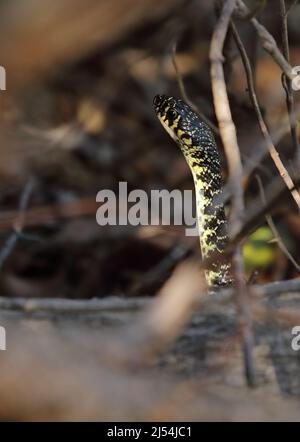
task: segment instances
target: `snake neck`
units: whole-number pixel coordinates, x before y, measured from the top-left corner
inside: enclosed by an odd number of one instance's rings
[[[213,135],[206,130],[199,141],[199,145],[192,145],[177,141],[193,174],[196,196],[196,205],[197,221],[202,258],[207,259],[212,258],[205,272],[206,281],[210,288],[225,287],[233,283],[231,262],[225,257],[224,252],[229,240],[227,221],[221,195],[223,187],[221,173],[221,165],[220,156]]]
[[[229,240],[227,222],[221,196],[222,191],[221,164],[219,153],[215,142],[212,136],[207,139],[202,139],[202,146],[192,146],[182,143],[178,143],[183,153],[192,173],[195,185],[197,222],[198,227],[202,259],[208,259],[212,257],[211,262],[205,272],[206,280],[210,288],[231,285],[233,281],[232,277],[231,262],[224,257],[224,252]]]
[[[161,123],[167,132],[180,147],[191,170],[194,179],[197,205],[197,220],[202,257],[209,260],[205,276],[210,287],[231,285],[232,281],[231,272],[231,264],[224,254],[225,249],[228,242],[227,223],[221,196],[222,188],[220,157],[214,137],[210,129],[188,105],[181,100],[163,95],[157,95],[154,99],[155,111]]]
[[[194,180],[196,196],[196,206],[197,220],[202,258],[207,259],[213,257],[212,261],[205,272],[207,282],[210,287],[227,286],[232,284],[231,265],[230,261],[226,260],[224,256],[224,252],[229,240],[227,222],[223,203],[221,203],[221,195],[222,191],[220,174],[212,174],[209,168],[202,165],[195,166],[195,163],[191,169]]]

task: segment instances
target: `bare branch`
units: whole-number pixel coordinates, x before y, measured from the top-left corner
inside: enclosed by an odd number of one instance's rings
[[[148,296],[136,298],[126,298],[115,296],[108,296],[101,299],[91,299],[87,300],[83,299],[51,298],[22,298],[0,297],[0,310],[18,310],[26,312],[39,312],[44,311],[56,313],[60,312],[63,313],[79,313],[119,311],[137,311],[155,304],[158,298],[152,298]],[[300,277],[294,279],[286,280],[264,284],[255,285],[251,286],[253,299],[262,300],[267,300],[263,298],[271,298],[274,300],[276,297],[286,293],[298,293],[300,290]],[[218,309],[226,304],[235,300],[235,290],[232,288],[226,288],[209,295],[203,292],[197,294],[196,299],[192,300],[193,305],[197,304],[197,306],[203,305],[214,306]],[[180,302],[186,298],[181,296]],[[274,316],[272,320],[277,320]],[[166,286],[163,290],[166,291]]]
[[[299,1],[300,0],[294,0],[286,11],[286,15],[288,15],[291,10],[294,6],[296,6]]]
[[[231,18],[236,4],[236,0],[226,0],[224,4],[212,37],[210,49],[211,74],[212,88],[215,110],[219,125],[220,133],[224,147],[229,169],[229,180],[231,188],[234,189],[233,195],[232,210],[230,218],[230,237],[232,238],[241,227],[244,214],[244,207],[242,177],[242,166],[235,128],[232,118],[225,82],[223,66],[223,57],[222,53],[226,36]],[[245,373],[248,383],[251,387],[254,383],[254,372],[252,352],[253,345],[252,326],[252,320],[247,298],[241,249],[237,246],[233,262],[237,289],[237,301],[241,314],[241,318],[240,322],[243,345]]]
[[[23,191],[21,195],[18,214],[16,219],[14,223],[14,231],[5,242],[4,246],[0,252],[0,269],[5,261],[12,252],[19,238],[23,228],[26,207],[27,207],[32,191],[33,190],[34,182],[33,178],[30,178],[27,182]]]
[[[291,80],[284,74],[282,76],[282,81],[286,94],[286,100],[289,118],[291,133],[291,135],[298,164],[300,164],[300,148],[297,134],[295,113],[294,98]],[[280,11],[281,19],[282,35],[283,53],[287,61],[289,62],[289,41],[288,36],[287,15],[285,3],[285,0],[280,0]]]
[[[250,21],[253,26],[254,27],[261,42],[263,49],[271,55],[271,56],[278,65],[290,80],[294,79],[294,75],[292,71],[292,68],[286,59],[280,51],[274,38],[260,22],[256,18],[252,18]],[[245,18],[249,14],[249,10],[242,0],[237,0],[237,4],[238,6],[237,10],[240,17]]]
[[[176,42],[172,47],[172,61],[176,74],[177,80],[181,95],[184,100],[193,110],[211,129],[215,134],[219,136],[219,131],[218,127],[213,124],[199,109],[197,105],[188,97],[182,77],[179,70],[176,58]]]
[[[285,245],[281,237],[271,216],[270,215],[266,215],[265,217],[267,222],[269,226],[272,231],[278,245],[287,258],[294,266],[296,270],[300,273],[300,267],[295,260]],[[261,197],[263,203],[266,204],[266,199],[261,179],[258,175],[256,175],[256,179],[257,179],[260,191]]]
[[[262,115],[258,101],[255,89],[253,75],[251,65],[247,54],[244,46],[241,40],[236,28],[232,22],[231,27],[235,41],[239,50],[242,60],[246,74],[249,94],[252,104],[256,113],[260,129],[266,141],[267,146],[274,163],[286,185],[290,191],[300,211],[300,197],[299,193],[295,187],[293,182],[286,168],[282,162],[278,153],[274,145],[267,127]]]
[[[230,181],[230,185],[235,189],[231,216],[230,229],[230,233],[232,236],[237,229],[241,226],[244,209],[242,181],[242,168],[239,148],[237,140],[236,131],[232,118],[225,82],[223,66],[223,57],[222,52],[226,35],[228,29],[230,18],[236,3],[234,0],[225,1],[221,15],[212,37],[210,49],[211,74],[212,88],[215,110],[219,125],[221,137],[224,147],[229,169]]]
[[[253,10],[249,10],[249,13],[244,16],[243,19],[245,20],[249,20],[253,18],[259,14],[265,8],[267,0],[257,0],[255,4],[252,9]]]

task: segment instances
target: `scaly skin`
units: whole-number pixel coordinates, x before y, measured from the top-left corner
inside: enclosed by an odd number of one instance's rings
[[[180,147],[193,175],[196,195],[198,228],[202,257],[207,258],[213,257],[213,261],[205,273],[207,282],[210,287],[225,286],[232,284],[231,263],[222,257],[225,248],[228,242],[227,223],[224,210],[224,206],[219,197],[222,191],[221,168],[220,156],[211,130],[186,103],[179,99],[162,95],[156,95],[154,101],[155,111],[164,128]]]

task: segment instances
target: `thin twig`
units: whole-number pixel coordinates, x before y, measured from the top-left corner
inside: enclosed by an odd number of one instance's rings
[[[280,51],[274,38],[260,22],[256,18],[252,18],[250,21],[256,31],[261,43],[264,50],[269,53],[274,60],[290,80],[294,80],[293,79],[295,75],[292,71],[292,67]],[[237,6],[238,17],[245,18],[249,14],[249,10],[242,0],[237,0]]]
[[[241,227],[244,210],[242,178],[242,168],[240,154],[237,139],[235,126],[232,120],[231,112],[225,83],[225,79],[223,67],[223,57],[222,52],[226,35],[228,29],[230,18],[235,6],[236,1],[232,0],[227,0],[224,4],[220,17],[212,37],[210,49],[211,74],[212,88],[215,111],[219,125],[220,133],[224,147],[225,152],[228,163],[229,173],[229,180],[231,185],[235,190],[233,197],[232,211],[231,215],[230,230],[231,235]]]
[[[243,19],[246,20],[250,20],[258,15],[265,8],[266,4],[266,0],[257,0],[252,10],[249,10],[249,13],[244,16]]]
[[[290,125],[291,135],[298,164],[300,164],[300,148],[297,133],[295,113],[294,98],[291,80],[284,74],[282,74],[282,81],[284,89],[286,93],[286,100],[289,118]],[[288,27],[287,24],[287,15],[285,3],[285,0],[280,0],[280,14],[281,18],[282,38],[283,54],[288,62],[290,62],[289,51]]]
[[[268,145],[264,137],[246,160],[244,164],[243,173],[243,178],[244,182],[248,179],[254,170],[261,162],[264,158],[268,151]],[[276,144],[287,134],[289,133],[290,129],[289,123],[285,118],[279,125],[275,130],[275,128],[270,132],[272,140]],[[224,187],[222,194],[220,198],[220,202],[225,203],[230,199],[231,193],[230,187],[227,183]],[[296,118],[298,118],[300,114],[300,109],[299,107],[295,109]]]
[[[261,132],[266,141],[267,146],[271,157],[274,163],[286,185],[290,191],[300,211],[300,197],[299,193],[295,187],[293,182],[286,168],[282,162],[278,153],[274,145],[271,137],[265,122],[262,115],[258,101],[255,89],[253,75],[251,65],[246,51],[235,25],[231,22],[231,29],[236,43],[241,56],[245,71],[247,79],[248,88],[250,99],[255,110]]]
[[[28,180],[21,195],[20,199],[18,215],[14,223],[14,232],[9,236],[0,252],[0,270],[3,265],[5,261],[12,252],[17,242],[21,235],[24,221],[25,211],[29,201],[34,185],[34,180],[31,176]]]
[[[294,0],[293,2],[286,11],[286,15],[288,15],[292,8],[297,5],[297,4],[299,0]]]
[[[216,26],[212,37],[210,49],[211,75],[213,97],[215,110],[220,129],[220,133],[228,163],[230,184],[234,190],[233,194],[232,209],[230,217],[230,230],[229,232],[231,239],[241,227],[244,213],[244,205],[242,179],[242,166],[235,128],[232,118],[226,86],[223,65],[223,57],[222,52],[231,17],[236,5],[236,0],[227,0],[224,3]],[[237,293],[237,302],[240,312],[240,322],[243,346],[245,375],[249,386],[253,386],[255,381],[253,359],[253,342],[252,319],[248,301],[248,295],[244,277],[243,261],[240,247],[236,247],[235,253],[233,261],[236,281]]]
[[[288,260],[292,263],[298,272],[300,273],[300,267],[295,260],[285,245],[279,233],[273,220],[271,215],[265,215],[266,220],[272,232],[279,247],[286,256]],[[263,203],[266,204],[266,199],[261,179],[257,174],[256,177],[259,186],[261,197]]]
[[[271,212],[277,202],[286,195],[289,191],[286,186],[282,183],[281,177],[275,177],[271,182],[266,189],[266,204],[258,204],[256,197],[248,206],[246,214],[244,223],[241,229],[237,234],[231,241],[228,248],[232,250],[234,243],[238,243],[256,228],[261,224],[261,220],[264,215]],[[299,175],[295,182],[296,186],[300,184],[300,177]]]
[[[94,196],[92,197],[83,197],[67,203],[35,207],[25,210],[24,213],[23,225],[27,227],[31,227],[58,220],[89,215],[94,215],[96,210],[102,204],[96,202]],[[0,214],[0,230],[11,229],[17,221],[19,217],[19,211],[7,211]]]
[[[176,42],[172,47],[172,61],[176,74],[176,76],[180,92],[183,99],[192,109],[210,128],[215,134],[219,136],[220,135],[218,127],[213,123],[201,112],[196,104],[191,100],[187,94],[183,80],[179,70],[176,58]]]
[[[263,139],[253,151],[250,157],[248,157],[244,165],[244,179],[247,179],[253,171],[260,163],[268,152],[268,145],[264,137]],[[277,127],[269,131],[274,144],[279,143],[285,135],[289,133],[290,129],[289,122],[287,118],[283,118],[281,123],[277,124]],[[298,106],[295,110],[295,120],[296,122],[300,115],[300,107]]]
[[[286,195],[287,195],[289,191],[282,181],[281,177],[276,176],[266,188],[266,204],[258,204],[256,197],[249,204],[245,216],[244,222],[241,228],[230,241],[226,247],[223,254],[224,258],[232,255],[238,244],[261,224],[262,217],[271,212],[278,201]],[[208,268],[216,257],[213,253],[210,257],[202,260],[201,268]],[[299,185],[300,183],[300,176],[299,174],[294,184]]]
[[[241,245],[238,246],[233,257],[234,272],[236,279],[236,287],[237,291],[236,296],[237,305],[241,315],[239,322],[242,338],[243,348],[244,364],[245,376],[249,387],[253,387],[256,385],[255,370],[253,355],[254,344],[252,311],[249,302],[249,298],[252,293],[251,287],[246,285],[244,275],[244,265]]]

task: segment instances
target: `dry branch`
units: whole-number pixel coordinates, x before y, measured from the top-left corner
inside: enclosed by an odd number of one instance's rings
[[[291,131],[291,135],[292,139],[294,145],[295,155],[298,161],[298,165],[300,165],[300,149],[297,132],[295,110],[294,97],[291,80],[283,74],[282,78],[283,84],[286,94],[286,100],[288,112]],[[285,4],[285,0],[279,0],[280,6],[281,22],[282,32],[282,36],[283,54],[288,62],[290,61],[289,52],[289,41],[288,34],[287,13]]]
[[[203,114],[195,104],[189,97],[187,94],[185,86],[181,75],[178,66],[176,59],[176,44],[174,44],[172,48],[172,61],[176,74],[178,84],[181,95],[183,99],[193,110],[210,128],[215,134],[219,136],[219,129]]]
[[[254,81],[251,65],[247,54],[243,44],[235,27],[233,23],[231,23],[231,27],[233,34],[235,40],[240,53],[246,74],[249,94],[253,106],[256,113],[260,129],[266,141],[267,146],[271,157],[277,169],[289,190],[297,205],[300,211],[300,197],[299,192],[295,188],[294,184],[275,147],[272,140],[266,124],[263,118],[260,108],[255,90]]]
[[[230,186],[234,189],[232,209],[230,224],[230,234],[232,237],[242,224],[244,209],[242,179],[242,168],[239,148],[236,135],[236,130],[232,118],[225,82],[223,63],[224,59],[222,53],[223,48],[231,16],[234,10],[236,0],[225,1],[224,6],[212,37],[211,41],[209,58],[211,63],[211,80],[215,111],[219,126],[221,138],[224,146],[226,157],[228,162]]]
[[[297,354],[290,351],[290,331],[292,322],[299,319],[299,299],[300,279],[253,287],[253,308],[258,322],[263,320],[264,326],[257,327],[257,362],[263,378],[255,394],[244,388],[240,368],[240,354],[233,337],[235,300],[232,290],[211,296],[198,297],[201,309],[194,311],[193,319],[183,331],[177,321],[171,323],[171,330],[177,324],[176,336],[182,333],[182,338],[164,357],[163,362],[149,371],[142,370],[138,360],[132,365],[133,357],[138,355],[135,343],[154,344],[156,339],[170,337],[170,324],[164,324],[175,301],[179,301],[178,297],[162,299],[173,291],[173,287],[161,300],[106,299],[89,301],[42,299],[31,300],[32,305],[26,304],[29,300],[0,299],[1,324],[6,325],[9,339],[9,350],[1,363],[0,391],[1,395],[0,418],[14,420],[58,419],[147,420],[193,419],[232,420],[296,419],[299,415],[299,406],[292,399],[283,401],[278,391],[278,385],[288,388],[292,377],[291,392],[296,394],[300,386]],[[186,361],[186,370],[177,377],[173,371]],[[165,317],[157,310],[160,302],[169,308]],[[292,291],[296,292],[294,297],[295,307],[289,306]],[[195,298],[189,296],[188,305],[195,307]],[[131,359],[130,371],[124,363],[124,358]],[[148,341],[141,340],[141,336],[145,337],[145,328],[149,332]],[[162,347],[160,342],[155,342],[154,353]],[[194,367],[193,380],[188,368],[191,363]],[[26,372],[26,383],[20,374]],[[144,307],[148,308],[145,312],[138,313]],[[266,320],[271,324],[277,323],[272,327],[266,324]],[[145,356],[148,346],[140,355]],[[186,293],[181,293],[183,301]]]
[[[251,18],[250,21],[256,31],[259,38],[261,42],[263,49],[271,55],[271,56],[281,69],[290,80],[293,80],[294,76],[292,68],[280,51],[274,38],[260,22],[255,18]],[[239,16],[243,18],[247,17],[249,14],[249,10],[242,0],[237,0],[237,11]]]
[[[101,299],[78,300],[59,298],[14,298],[0,297],[0,311],[11,310],[35,313],[45,311],[49,313],[76,313],[103,312],[114,311],[116,312],[141,310],[155,303],[155,299],[149,297],[127,298],[108,296]],[[252,296],[261,302],[265,298],[276,299],[276,297],[285,293],[298,293],[300,290],[300,277],[294,279],[275,282],[262,285],[253,285],[251,288]],[[218,293],[209,294],[197,291],[196,302],[197,306],[203,305],[211,308],[221,306],[234,301],[234,289],[221,289]]]
[[[18,214],[15,220],[14,225],[14,231],[9,237],[0,251],[0,269],[5,261],[12,252],[20,236],[23,229],[24,221],[24,214],[28,204],[33,189],[34,183],[34,179],[30,177],[27,182],[21,195],[20,200]]]
[[[268,224],[280,249],[281,249],[286,256],[288,260],[292,263],[296,270],[300,273],[300,267],[295,260],[284,243],[279,233],[273,220],[272,216],[268,215],[265,216],[265,217]],[[261,180],[259,176],[257,175],[256,174],[256,179],[257,179],[260,191],[262,203],[266,204],[266,200],[263,185]]]
[[[225,40],[232,14],[236,5],[236,0],[225,1],[212,37],[209,56],[211,64],[211,80],[215,111],[219,125],[220,133],[224,148],[228,164],[229,172],[229,184],[234,191],[232,193],[232,209],[229,222],[230,228],[229,234],[231,239],[236,233],[241,227],[243,221],[244,211],[244,205],[242,179],[242,166],[239,147],[237,141],[236,130],[232,118],[226,87],[223,66],[223,57],[222,53]],[[253,338],[251,329],[252,325],[251,314],[247,300],[248,295],[244,278],[244,272],[241,248],[237,247],[234,254],[233,263],[236,284],[238,291],[237,302],[239,306],[241,314],[241,319],[240,324],[244,350],[245,372],[249,385],[254,385],[254,371],[252,354]]]

